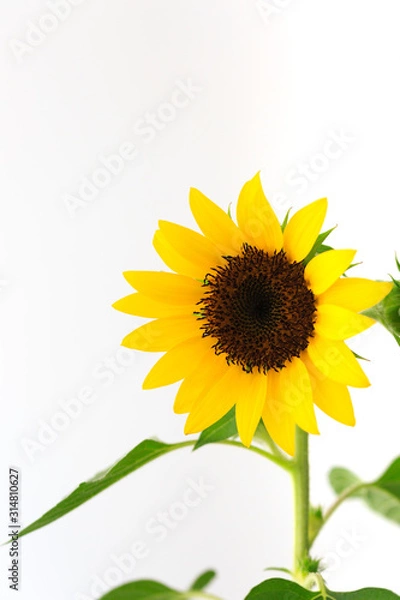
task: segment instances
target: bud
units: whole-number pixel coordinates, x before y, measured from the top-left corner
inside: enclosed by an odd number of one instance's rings
[[[321,506],[314,507],[311,505],[309,515],[309,539],[314,540],[318,534],[324,523],[323,511]]]
[[[389,294],[379,303],[375,306],[365,311],[364,314],[373,318],[384,326],[394,337],[400,346],[400,281],[392,277],[394,284],[393,288]],[[397,267],[400,273],[400,263],[396,255],[396,261]]]

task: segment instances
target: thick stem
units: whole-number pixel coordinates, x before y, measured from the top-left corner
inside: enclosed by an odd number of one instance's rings
[[[303,580],[303,574],[301,571],[301,566],[309,553],[309,469],[308,446],[308,434],[298,427],[296,427],[296,444],[293,473],[294,493],[294,509],[295,527],[294,550],[294,565],[293,569],[299,579]]]

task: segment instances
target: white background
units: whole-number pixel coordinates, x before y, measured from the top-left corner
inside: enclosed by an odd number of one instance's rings
[[[44,0],[2,1],[0,18],[2,102],[0,117],[2,156],[0,236],[1,452],[1,536],[7,535],[7,471],[9,464],[21,469],[21,520],[26,526],[83,481],[117,460],[144,438],[154,435],[165,441],[182,440],[184,419],[171,412],[176,386],[143,393],[140,384],[156,356],[132,353],[130,366],[114,374],[104,361],[116,358],[121,338],[141,322],[110,308],[113,301],[131,292],[121,274],[123,270],[163,268],[150,242],[159,217],[194,226],[187,204],[188,187],[196,186],[225,208],[235,201],[242,184],[261,168],[266,191],[280,214],[327,194],[330,202],[327,225],[340,225],[330,239],[335,246],[358,248],[358,275],[381,279],[394,270],[394,251],[399,248],[399,188],[400,90],[398,79],[400,9],[396,0],[310,0],[257,2],[249,0],[82,0],[62,22],[44,16],[52,13]],[[123,579],[154,578],[183,590],[200,571],[213,566],[220,574],[210,590],[227,600],[242,600],[251,587],[266,578],[265,566],[291,566],[292,518],[290,483],[284,473],[255,455],[231,448],[208,447],[192,455],[189,450],[170,455],[138,471],[56,523],[22,540],[21,600],[88,600],[95,576],[103,579],[113,565],[112,555],[122,556],[139,540],[150,550]],[[315,503],[329,504],[334,499],[324,475],[331,466],[345,464],[363,477],[374,478],[399,452],[398,346],[379,325],[351,346],[372,360],[365,368],[373,384],[370,389],[353,391],[358,427],[350,430],[319,415],[322,435],[312,440],[312,496]],[[382,585],[400,593],[398,570],[399,530],[354,501],[337,512],[316,546],[314,554],[330,556],[329,588],[340,590]],[[66,208],[66,194],[77,196],[80,184],[100,167],[99,156],[113,154],[127,141],[136,145],[136,157],[73,217]],[[145,529],[148,520],[182,499],[188,480],[202,478],[215,489],[159,542]],[[49,444],[28,454],[24,448],[60,410],[60,402],[76,397],[85,386],[94,389],[97,398]],[[190,79],[197,90],[186,106],[178,109],[163,129],[145,137],[137,128],[147,112],[163,113],[178,83]],[[313,162],[333,134],[347,138],[337,158]],[[292,180],[297,169],[310,163],[324,168],[303,189]],[[17,597],[6,588],[7,550],[4,546],[1,552],[1,598]],[[55,30],[35,38],[36,46],[22,46],[38,22]]]

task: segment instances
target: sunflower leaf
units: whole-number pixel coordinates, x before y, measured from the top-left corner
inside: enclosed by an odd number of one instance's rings
[[[341,494],[353,486],[359,485],[349,497],[362,499],[371,509],[388,519],[400,525],[400,457],[398,457],[379,478],[371,483],[363,483],[358,477],[346,469],[342,468],[333,468],[328,477],[334,490],[337,494]]]
[[[216,572],[212,570],[208,570],[199,576],[193,583],[190,588],[190,590],[202,590],[215,578],[216,574]]]
[[[219,442],[237,435],[237,430],[235,414],[235,408],[232,408],[225,416],[202,432],[194,447],[195,450],[207,444]]]
[[[43,527],[57,520],[81,505],[104,490],[129,474],[155,459],[174,450],[189,444],[186,442],[175,444],[167,444],[154,440],[148,439],[143,441],[120,460],[108,469],[103,471],[91,479],[81,484],[68,496],[34,522],[20,532],[20,537]]]
[[[174,600],[183,599],[187,597],[183,592],[179,592],[155,581],[147,580],[138,580],[121,586],[110,591],[100,598],[100,600]]]
[[[114,589],[102,596],[99,600],[187,600],[190,596],[190,591],[201,591],[206,587],[215,576],[215,572],[210,570],[204,573],[197,578],[191,587],[189,591],[186,592],[175,590],[159,582],[151,580],[138,580],[125,584]]]
[[[375,588],[368,588],[351,592],[332,592],[328,590],[323,593],[308,590],[291,581],[276,578],[265,581],[253,588],[244,600],[265,600],[266,597],[269,600],[281,600],[284,598],[288,600],[385,600],[400,600],[399,596],[388,590]]]

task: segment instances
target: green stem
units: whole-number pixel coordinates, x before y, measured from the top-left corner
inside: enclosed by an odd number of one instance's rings
[[[234,440],[227,439],[212,443],[216,444],[232,446],[251,451],[266,458],[284,469],[291,472],[293,468],[293,461],[284,457],[283,455],[279,456],[273,454],[255,446],[245,447],[241,442]],[[197,439],[191,440],[182,442],[178,442],[172,445],[174,449],[178,449],[190,446],[194,446],[197,442]]]
[[[321,595],[322,600],[335,600],[333,597],[328,594],[326,586],[323,578],[321,574],[320,573],[316,573],[314,574],[313,574],[317,585],[318,585]]]
[[[294,509],[295,527],[294,550],[294,572],[302,583],[304,575],[301,570],[301,566],[308,557],[309,553],[309,470],[308,447],[308,434],[298,427],[296,427],[296,444],[293,473],[294,495]]]
[[[354,484],[343,491],[337,498],[334,502],[326,511],[323,518],[323,522],[321,526],[310,541],[310,547],[314,542],[324,526],[325,526],[327,522],[341,505],[345,501],[351,496],[360,490],[367,487],[371,485],[371,484],[364,482],[360,482]]]
[[[293,468],[293,461],[282,456],[277,456],[273,454],[255,446],[251,446],[247,448],[250,451],[260,455],[288,471],[291,472]],[[233,440],[224,440],[216,443],[226,445],[234,446],[242,448],[245,448],[241,442]]]

